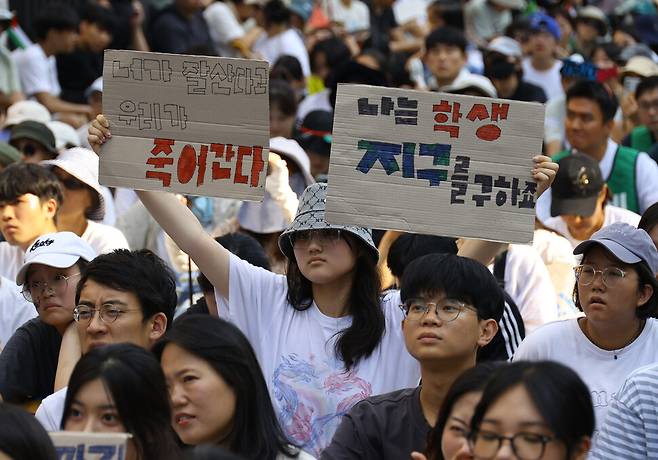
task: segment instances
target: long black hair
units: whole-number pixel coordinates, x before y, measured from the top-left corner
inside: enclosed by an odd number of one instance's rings
[[[573,370],[559,363],[548,361],[527,362],[521,361],[507,365],[495,372],[485,387],[480,401],[476,407],[471,422],[471,432],[477,432],[484,417],[489,409],[503,394],[521,384],[525,389],[537,410],[556,438],[563,442],[567,450],[568,459],[584,438],[591,438],[594,430],[595,418],[590,392],[587,386]]]
[[[280,452],[292,458],[296,456],[297,450],[287,438],[277,419],[261,369],[253,349],[245,336],[236,326],[219,318],[197,315],[182,316],[174,322],[173,326],[154,347],[154,353],[161,359],[163,352],[167,345],[174,344],[207,362],[232,389],[236,397],[235,411],[232,421],[232,431],[229,437],[231,451],[252,460],[274,460]],[[208,404],[222,404],[222,401],[208,401]]]
[[[33,415],[20,408],[6,403],[0,402],[0,447],[0,453],[5,454],[14,459],[47,460],[56,460],[57,458],[54,446],[50,438],[45,430]]]
[[[441,405],[436,423],[434,427],[428,436],[428,443],[426,453],[427,458],[431,460],[444,460],[441,447],[443,432],[451,414],[454,406],[466,393],[479,392],[483,390],[493,373],[498,369],[508,364],[504,362],[485,362],[463,372],[453,383],[449,389]]]
[[[382,310],[380,294],[381,290],[381,281],[376,259],[359,239],[343,234],[347,231],[340,234],[357,255],[349,301],[352,322],[349,327],[339,332],[335,347],[335,353],[345,362],[345,368],[349,370],[362,359],[368,357],[380,343],[385,332],[385,318]],[[288,301],[295,309],[302,311],[308,309],[313,303],[312,283],[302,274],[294,257],[288,259],[287,271]]]
[[[177,439],[171,425],[171,415],[168,392],[164,375],[158,361],[150,352],[136,345],[130,344],[113,344],[92,350],[83,356],[76,365],[70,379],[66,396],[61,426],[63,430],[71,411],[71,407],[81,388],[89,382],[100,379],[111,396],[121,420],[127,432],[131,433],[140,459],[176,459],[180,456]]]

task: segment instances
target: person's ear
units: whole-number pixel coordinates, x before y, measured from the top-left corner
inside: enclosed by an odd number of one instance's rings
[[[154,315],[150,321],[151,325],[149,333],[149,339],[154,342],[162,337],[166,331],[167,327],[167,318],[165,314],[161,312]]]
[[[654,292],[654,287],[649,284],[644,284],[639,287],[637,306],[639,307],[642,306],[648,302],[651,298]]]
[[[612,119],[611,120],[604,122],[604,128],[607,135],[608,136],[609,136],[613,129],[615,125],[615,121],[616,120]]]
[[[48,218],[53,219],[55,218],[57,211],[59,206],[57,200],[53,198],[50,198],[42,202],[42,208]]]
[[[490,343],[499,330],[498,322],[493,319],[487,319],[483,320],[480,320],[479,324],[480,330],[480,334],[477,343],[479,347],[483,347]]]
[[[588,437],[583,437],[580,441],[575,447],[571,456],[570,460],[585,460],[589,451],[591,447],[591,439]]]

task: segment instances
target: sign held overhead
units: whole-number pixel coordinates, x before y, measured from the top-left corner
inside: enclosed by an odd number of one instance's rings
[[[342,85],[338,87],[333,133],[326,217],[332,223],[506,242],[527,243],[533,239],[536,184],[531,176],[532,158],[541,152],[544,117],[544,105],[497,99],[359,85]]]
[[[263,197],[268,155],[269,133],[268,65],[266,61],[125,51],[107,50],[105,54],[103,77],[103,111],[111,123],[112,137],[103,147],[103,153],[100,157],[100,182],[105,185],[148,190],[163,190],[195,195],[215,196],[260,201]]]

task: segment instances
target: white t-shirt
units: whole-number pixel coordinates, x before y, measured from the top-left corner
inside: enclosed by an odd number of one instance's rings
[[[323,315],[314,303],[307,310],[297,311],[287,301],[287,282],[285,277],[253,266],[231,254],[230,259],[229,303],[216,291],[219,315],[235,323],[248,338],[259,360],[275,409],[283,428],[292,441],[302,446],[304,450],[316,456],[328,445],[343,415],[356,403],[368,397],[418,385],[420,375],[419,364],[406,350],[401,329],[402,313],[398,307],[401,300],[397,291],[382,298],[381,306],[386,319],[386,332],[377,348],[349,372],[345,372],[343,362],[334,353],[336,334],[351,325],[352,317],[333,318]]]
[[[214,45],[215,49],[219,56],[230,57],[239,57],[239,52],[229,44],[235,40],[243,37],[245,33],[242,27],[239,23],[234,12],[231,7],[222,1],[215,1],[204,10],[203,15],[208,25],[210,35]]]
[[[49,93],[55,96],[59,96],[61,89],[58,79],[56,60],[54,56],[47,57],[40,45],[33,44],[24,49],[17,49],[12,55],[17,66],[23,91],[29,98],[37,93]]]
[[[527,360],[531,361],[548,360],[556,361],[569,367],[579,374],[591,391],[597,426],[604,422],[608,407],[629,374],[637,368],[658,362],[658,327],[654,318],[648,318],[640,336],[622,350],[610,351],[604,350],[596,346],[584,335],[576,318],[547,324],[526,337],[515,353],[514,361]]]
[[[87,242],[93,248],[97,255],[108,253],[116,249],[129,249],[129,245],[125,237],[121,231],[114,227],[89,220],[88,221],[88,225],[81,238]]]
[[[330,0],[329,4],[330,12],[330,19],[334,22],[342,23],[348,33],[366,30],[370,29],[370,12],[366,4],[359,0],[351,0],[351,4],[350,7],[345,6],[341,0]]]
[[[26,301],[20,292],[20,288],[12,281],[4,277],[0,277],[0,351],[15,331],[27,321],[36,317],[37,313],[36,309],[32,303]]]
[[[658,201],[658,186],[656,186],[658,175],[658,164],[650,157],[645,152],[639,154],[636,163],[636,186],[640,211],[643,212],[650,206]],[[614,141],[608,139],[607,149],[603,158],[599,163],[602,175],[606,181],[610,178],[618,146]],[[550,212],[552,192],[550,188],[537,200],[535,209],[537,218],[542,222],[546,222],[551,217]]]
[[[560,70],[562,66],[562,61],[556,60],[553,66],[547,70],[536,70],[532,65],[530,58],[527,58],[522,61],[523,75],[523,79],[529,83],[531,83],[541,87],[544,91],[548,101],[556,97],[565,95],[561,82]]]
[[[270,37],[264,31],[253,45],[253,51],[260,54],[272,65],[281,55],[290,55],[296,57],[300,62],[304,76],[307,77],[310,75],[310,65],[308,53],[300,34],[291,28],[283,32]]]
[[[330,112],[334,112],[330,102],[330,89],[325,89],[317,93],[308,96],[301,101],[298,107],[296,117],[300,124],[304,119],[310,112],[317,110],[322,110]]]
[[[616,222],[623,222],[637,227],[639,223],[641,216],[629,210],[611,205],[606,205],[605,207],[603,228]],[[568,239],[574,248],[584,240],[575,239],[568,230],[568,227],[562,216],[548,218],[544,223],[545,226],[556,231]],[[658,177],[656,179],[658,182]]]
[[[0,276],[1,276],[15,282],[18,271],[22,266],[25,253],[20,247],[11,245],[5,241],[0,243]]]
[[[36,419],[39,421],[46,431],[50,432],[55,431],[60,431],[60,427],[63,416],[65,401],[68,387],[65,387],[43,399],[35,414]]]

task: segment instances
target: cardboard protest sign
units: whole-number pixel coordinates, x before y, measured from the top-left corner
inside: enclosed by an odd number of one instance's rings
[[[334,119],[326,218],[329,222],[457,237],[479,238],[496,241],[524,243],[532,241],[536,184],[531,177],[532,157],[541,152],[545,108],[541,104],[486,98],[358,85],[339,85]]]
[[[196,195],[217,196],[260,201],[263,197],[268,155],[269,133],[268,65],[265,61],[109,50],[105,54],[103,77],[104,82],[103,110],[111,125],[112,137],[104,146],[100,160],[100,182],[105,185],[150,190],[164,190]]]
[[[57,460],[124,460],[126,456],[127,442],[133,436],[125,433],[98,433],[76,432],[50,432],[49,434],[55,446]]]

